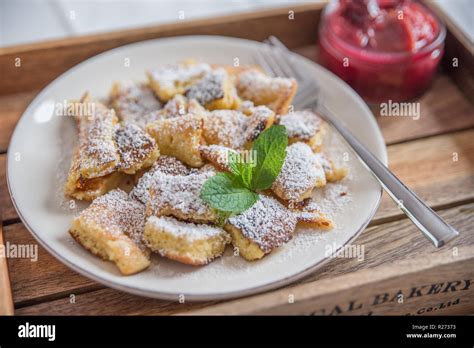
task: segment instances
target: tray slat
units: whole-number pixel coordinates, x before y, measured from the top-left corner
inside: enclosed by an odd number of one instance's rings
[[[6,152],[11,136],[18,121],[28,105],[36,95],[37,91],[31,92],[12,94],[5,96],[0,96],[0,153]]]
[[[448,73],[456,84],[465,95],[466,98],[472,103],[474,103],[474,50],[471,39],[461,30],[453,20],[451,16],[447,15],[435,1],[424,1],[438,16],[447,26],[447,32],[445,50],[445,55],[443,58],[443,67]]]
[[[389,146],[388,148],[389,168],[407,185],[411,188],[431,207],[436,209],[449,207],[464,202],[468,202],[474,200],[474,173],[473,169],[474,157],[474,130],[470,130],[447,134]],[[373,220],[373,224],[400,218],[404,216],[403,214],[388,196],[384,194],[381,204]]]
[[[9,259],[9,265],[17,314],[173,314],[199,311],[203,308],[210,312],[236,310],[234,303],[242,301],[241,313],[249,313],[259,308],[247,305],[255,299],[263,298],[261,313],[276,313],[283,309],[289,313],[305,313],[306,309],[320,310],[322,301],[331,308],[341,303],[346,305],[354,291],[364,294],[364,287],[351,289],[347,292],[337,291],[332,281],[336,277],[341,277],[341,284],[349,277],[364,279],[364,272],[382,275],[400,270],[392,264],[406,258],[422,258],[437,257],[450,249],[435,250],[385,196],[371,228],[362,233],[355,243],[365,245],[367,254],[364,263],[350,259],[334,259],[316,273],[301,282],[280,290],[223,304],[211,303],[180,304],[176,302],[146,299],[106,288],[68,269],[39,246],[39,261],[35,263],[24,259]],[[439,75],[432,87],[421,99],[421,119],[417,121],[376,116],[387,144],[396,144],[388,147],[390,166],[402,179],[425,199],[463,233],[451,246],[463,247],[464,259],[452,260],[444,272],[442,261],[437,263],[438,272],[432,272],[415,262],[412,273],[433,281],[439,279],[443,281],[453,274],[461,274],[473,278],[472,274],[461,273],[473,268],[473,234],[469,233],[473,225],[474,177],[471,166],[474,161],[474,131],[473,80],[474,62],[468,48],[453,26],[448,22],[447,53],[443,61],[445,70],[449,75]],[[5,240],[22,244],[36,243],[33,238],[19,221],[6,191],[5,174],[5,152],[14,127],[25,108],[40,88],[70,67],[91,56],[111,48],[146,39],[178,35],[199,34],[225,35],[261,40],[271,34],[278,36],[290,47],[313,60],[317,57],[315,43],[321,3],[280,9],[124,31],[0,49],[0,72],[3,79],[0,89],[0,203],[4,208],[2,219],[9,224],[5,229]],[[332,291],[331,297],[324,296],[323,300],[313,293],[309,298],[287,308],[286,304],[276,302],[280,296],[287,297],[289,288],[306,293],[305,286],[317,289],[323,282],[325,290]],[[472,312],[472,292],[463,293],[462,305],[443,310],[442,314]],[[384,279],[380,288],[368,281],[365,285],[381,291],[388,290],[410,278]],[[449,297],[422,297],[423,305],[435,305],[438,298],[447,301]],[[402,307],[381,306],[373,313],[389,313]],[[460,57],[460,69],[454,69],[449,63],[453,57]],[[16,56],[22,59],[22,68],[13,67]],[[289,22],[288,10],[295,10],[295,20]],[[451,162],[454,151],[458,153],[459,162]],[[70,294],[75,294],[76,303],[70,303]],[[98,302],[107,304],[97,307]]]
[[[9,277],[7,258],[0,254],[0,315],[14,315],[14,306],[13,302],[11,285]],[[5,247],[2,224],[0,221],[0,247]],[[2,210],[0,205],[0,214]]]
[[[3,78],[0,87],[0,94],[6,94],[42,88],[50,81],[73,66],[92,56],[110,49],[130,43],[155,38],[185,35],[219,35],[239,37],[260,41],[271,35],[276,35],[291,47],[295,47],[310,44],[316,40],[319,16],[324,3],[316,3],[256,12],[174,23],[137,29],[65,39],[0,49],[0,67]],[[15,66],[15,58],[20,58],[22,62],[21,69]],[[294,11],[294,20],[289,19],[289,11]]]
[[[439,311],[442,315],[468,313],[474,311],[474,289],[470,280],[474,278],[474,246],[458,248],[459,256],[453,256],[453,251],[448,249],[434,255],[424,256],[382,265],[372,269],[368,269],[281,290],[247,299],[233,301],[197,310],[192,310],[189,314],[207,315],[211,314],[232,315],[230,314],[291,315],[403,315],[428,314]]]

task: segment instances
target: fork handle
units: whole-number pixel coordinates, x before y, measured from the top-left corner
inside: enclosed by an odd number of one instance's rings
[[[380,161],[349,131],[347,127],[328,110],[322,105],[318,105],[317,110],[323,118],[333,125],[336,129],[351,146],[361,160],[381,184],[386,191],[390,196],[421,231],[436,247],[440,247],[460,234],[428,206],[412,191],[407,187]]]

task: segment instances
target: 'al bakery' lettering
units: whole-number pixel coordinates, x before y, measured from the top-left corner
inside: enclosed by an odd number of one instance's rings
[[[459,291],[468,290],[472,283],[470,279],[465,280],[449,281],[450,282],[437,283],[429,285],[423,285],[418,287],[414,287],[409,290],[408,294],[409,295],[405,297],[403,291],[399,290],[395,296],[391,297],[388,293],[380,294],[376,295],[374,299],[373,305],[377,305],[388,301],[389,297],[391,302],[395,302],[400,295],[408,299],[415,297],[423,297],[421,296]]]
[[[371,302],[369,302],[371,306],[376,306],[384,303],[399,302],[401,298],[408,299],[422,297],[428,295],[434,295],[442,293],[446,293],[469,290],[472,284],[472,279],[467,279],[463,280],[460,280],[417,286],[404,291],[400,290],[393,294],[388,293],[376,294]],[[351,300],[348,305],[341,305],[339,304],[332,307],[329,310],[325,308],[312,312],[311,315],[336,315],[361,309],[365,306],[357,300]]]

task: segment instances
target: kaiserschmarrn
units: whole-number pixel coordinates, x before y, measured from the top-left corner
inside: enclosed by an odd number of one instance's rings
[[[206,265],[224,254],[228,243],[234,247],[233,257],[241,257],[248,261],[259,260],[289,242],[298,232],[298,226],[321,230],[332,230],[334,223],[313,195],[332,182],[344,179],[348,173],[347,167],[336,165],[324,140],[327,126],[316,113],[310,110],[297,111],[290,107],[298,86],[294,79],[267,76],[259,67],[214,65],[190,59],[185,61],[157,67],[146,72],[148,80],[137,83],[115,83],[107,99],[92,98],[87,92],[80,101],[70,102],[78,110],[73,117],[77,126],[78,143],[72,155],[71,165],[64,187],[65,195],[75,199],[93,201],[72,222],[69,234],[87,250],[105,260],[112,261],[125,276],[147,269],[153,254],[188,265]],[[230,162],[230,158],[244,159],[249,154],[256,139],[274,124],[284,126],[288,135],[288,145],[281,170],[269,189],[256,191],[259,199],[251,207],[239,213],[223,215],[203,200],[201,193],[204,184],[220,172],[238,171]]]

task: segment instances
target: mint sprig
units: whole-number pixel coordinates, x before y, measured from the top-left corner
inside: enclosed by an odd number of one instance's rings
[[[288,144],[288,138],[285,126],[274,125],[260,134],[254,143],[252,149],[256,156],[256,164],[245,160],[240,154],[228,152],[228,164],[230,169],[230,173],[218,173],[206,181],[202,187],[200,197],[219,213],[221,224],[232,214],[237,214],[243,212],[255,204],[258,199],[258,195],[257,190],[264,190],[270,188],[272,184],[279,174],[283,165],[286,155],[286,148]]]
[[[238,177],[229,173],[218,173],[206,181],[202,187],[200,197],[205,201],[213,208],[225,212],[239,213],[252,206],[258,199],[258,195],[242,185]]]
[[[256,151],[257,162],[252,173],[252,189],[266,189],[270,188],[272,184],[279,174],[285,160],[286,154],[286,148],[288,144],[288,138],[286,128],[283,126],[272,126],[261,134],[256,140],[253,145],[253,151]]]

